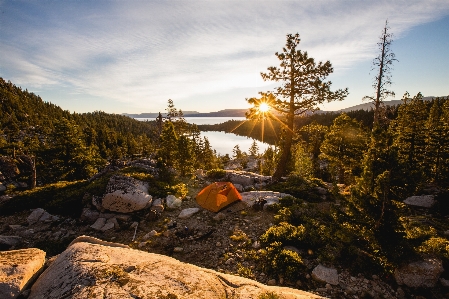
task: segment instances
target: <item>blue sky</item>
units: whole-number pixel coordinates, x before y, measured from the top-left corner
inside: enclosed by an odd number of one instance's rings
[[[394,64],[392,89],[399,100],[406,90],[413,95],[420,91],[426,96],[449,96],[449,0],[331,1],[308,0],[296,1],[236,1],[232,0],[184,1],[116,1],[55,0],[31,1],[0,0],[0,77],[39,95],[44,99],[70,111],[85,112],[100,110],[111,113],[135,113],[164,111],[168,99],[172,99],[178,109],[206,112],[230,108],[248,108],[245,98],[257,96],[259,91],[272,90],[277,84],[262,81],[260,74],[270,66],[278,66],[274,53],[283,49],[286,34],[299,32],[301,39],[300,49],[306,51],[317,60],[330,60],[334,67],[334,72],[329,78],[333,83],[333,89],[348,87],[350,94],[345,101],[323,105],[322,110],[336,110],[362,103],[363,95],[373,95],[371,63],[378,53],[376,45],[387,17],[394,37],[392,49],[399,61]]]

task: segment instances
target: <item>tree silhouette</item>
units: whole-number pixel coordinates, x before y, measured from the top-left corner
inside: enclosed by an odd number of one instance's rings
[[[377,44],[380,52],[378,56],[373,61],[372,71],[378,71],[374,79],[373,87],[375,90],[375,96],[365,96],[364,99],[372,100],[374,103],[374,125],[377,125],[382,117],[383,105],[383,101],[389,96],[393,96],[395,95],[393,91],[388,90],[388,87],[392,84],[391,77],[392,64],[395,60],[396,62],[395,55],[390,48],[392,41],[393,34],[389,32],[390,27],[388,27],[388,20],[386,20],[385,25],[380,36],[380,40]]]
[[[308,111],[313,111],[318,110],[317,105],[327,101],[342,100],[348,95],[348,90],[338,90],[334,92],[330,91],[331,81],[324,81],[327,76],[333,72],[332,64],[329,61],[316,63],[314,59],[308,56],[307,52],[297,49],[300,42],[299,33],[294,34],[296,35],[288,34],[286,44],[281,53],[276,52],[275,54],[280,61],[279,67],[269,67],[267,73],[261,73],[262,78],[266,81],[282,82],[281,86],[277,87],[274,92],[275,100],[271,100],[268,104],[278,113],[285,117],[284,123],[286,128],[285,138],[281,151],[281,155],[274,174],[274,178],[278,179],[287,174],[287,167],[291,159],[291,152],[294,127],[294,119],[296,115],[301,115]],[[258,103],[253,99],[248,99],[248,103]],[[263,96],[270,98],[269,94]]]

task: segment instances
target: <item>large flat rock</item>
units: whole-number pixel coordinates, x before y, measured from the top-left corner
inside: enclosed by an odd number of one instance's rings
[[[45,252],[39,249],[33,248],[16,250],[0,252],[0,298],[5,299],[16,298],[20,293],[42,268],[45,262]]]
[[[148,186],[143,182],[130,177],[116,175],[111,177],[106,189],[106,193],[103,198],[102,203],[102,207],[110,211],[122,213],[129,213],[143,209],[152,204],[152,196],[148,194]]]
[[[257,298],[262,294],[270,292],[278,294],[282,298],[323,298],[316,295],[290,288],[267,286],[249,279],[225,274],[184,263],[169,257],[126,248],[106,246],[79,241],[69,246],[45,271],[32,287],[29,299],[76,298],[193,298],[197,299],[230,298]]]

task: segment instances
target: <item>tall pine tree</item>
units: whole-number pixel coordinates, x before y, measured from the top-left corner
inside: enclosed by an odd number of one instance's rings
[[[449,104],[447,104],[449,98],[435,98],[433,102],[426,124],[426,133],[425,166],[430,182],[440,184],[447,180],[449,157],[449,119],[447,118],[449,111],[447,111]]]
[[[402,99],[403,103],[399,108],[397,117],[390,127],[394,141],[393,145],[397,149],[399,162],[403,170],[407,175],[409,183],[408,186],[408,191],[413,192],[415,188],[424,183],[426,179],[424,166],[426,149],[426,124],[428,113],[426,104],[423,102],[421,93],[419,93],[411,99],[407,92]]]
[[[283,48],[281,53],[274,53],[280,62],[279,67],[269,67],[267,73],[260,73],[264,81],[271,81],[280,82],[281,86],[277,87],[274,92],[276,99],[265,104],[268,105],[284,117],[285,131],[285,137],[282,145],[280,157],[273,178],[278,179],[287,174],[291,158],[291,149],[293,144],[294,126],[294,119],[296,115],[301,115],[308,111],[318,110],[317,105],[326,102],[337,100],[342,100],[346,97],[348,93],[347,89],[343,90],[331,91],[331,81],[325,81],[326,77],[334,71],[330,61],[316,63],[314,59],[308,56],[307,52],[298,49],[300,41],[298,32],[296,35],[288,34],[285,46]],[[261,101],[253,98],[247,101],[254,104],[259,103],[259,107],[263,107]]]

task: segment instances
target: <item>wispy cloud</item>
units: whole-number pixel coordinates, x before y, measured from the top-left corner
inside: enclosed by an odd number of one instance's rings
[[[232,99],[232,91],[246,88],[263,90],[268,85],[261,80],[259,73],[276,64],[275,52],[281,50],[287,33],[300,32],[302,40],[302,47],[319,60],[331,60],[335,68],[335,72],[348,70],[356,63],[373,57],[378,36],[387,17],[393,31],[398,39],[414,26],[437,19],[449,13],[449,3],[445,1],[270,1],[119,1],[9,2],[0,2],[0,12],[5,11],[9,15],[0,22],[1,29],[0,67],[1,75],[28,88],[49,89],[65,86],[69,92],[96,97],[134,107],[136,111],[157,111],[164,107],[168,98],[196,110],[207,111],[208,103],[195,99],[214,98],[218,94],[228,94]],[[240,101],[232,106],[243,106]]]

